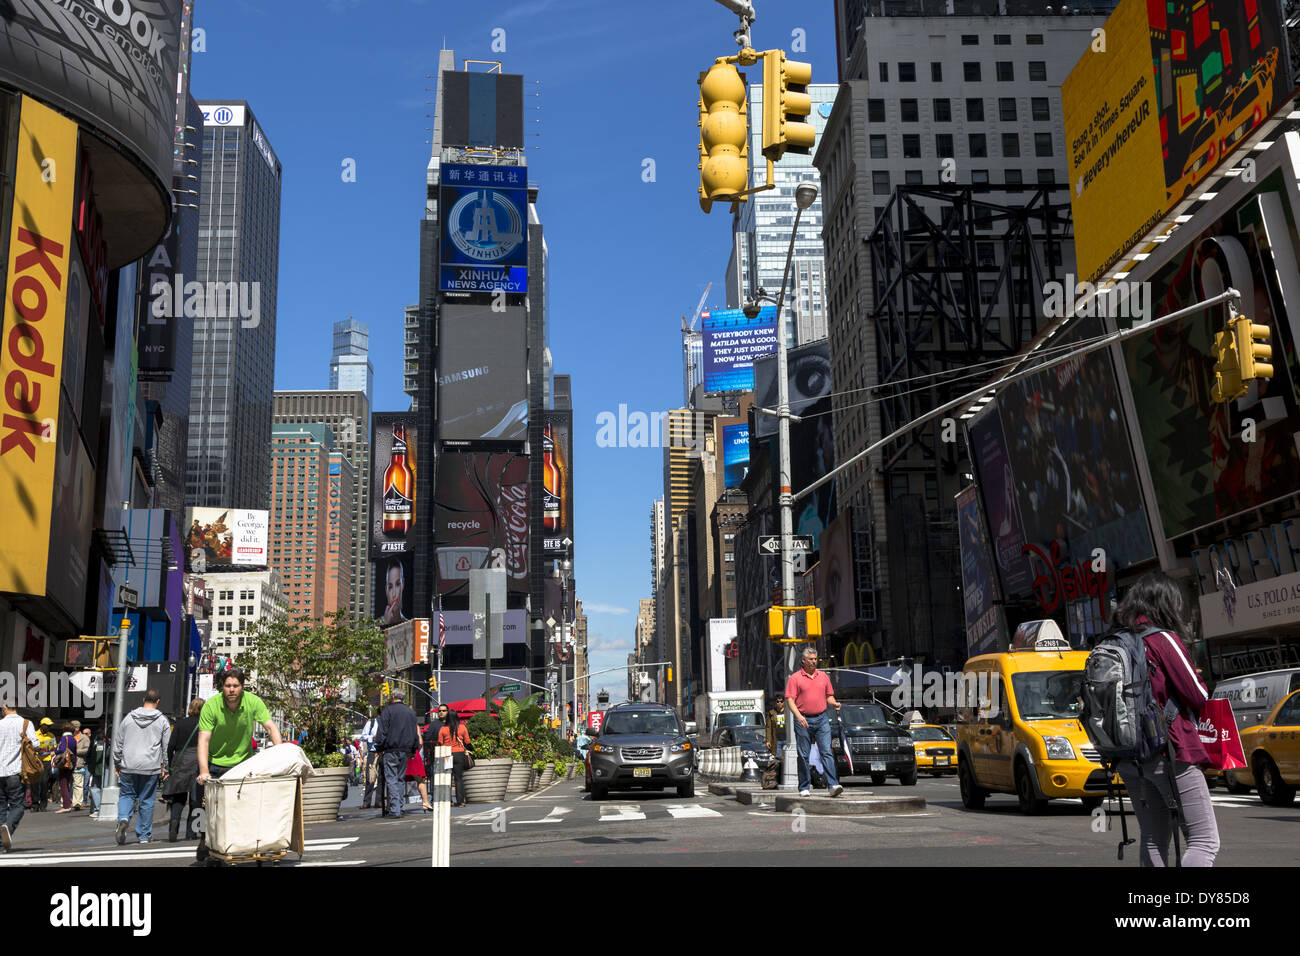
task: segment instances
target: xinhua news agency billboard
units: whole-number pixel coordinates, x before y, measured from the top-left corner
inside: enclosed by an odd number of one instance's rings
[[[1292,89],[1279,1],[1271,0],[1122,0],[1062,85],[1062,104],[1071,190],[1078,275],[1095,281],[1159,224],[1173,206],[1194,193],[1221,162],[1275,110]]]
[[[527,293],[527,235],[528,215],[526,167],[452,164],[445,164],[441,166],[440,211],[442,218],[440,289],[445,292],[503,292],[520,295]]]
[[[764,306],[754,318],[748,318],[741,309],[712,310],[703,312],[701,316],[704,362],[703,381],[705,392],[749,391],[755,387],[754,363],[757,358],[777,350],[776,311],[775,306]]]

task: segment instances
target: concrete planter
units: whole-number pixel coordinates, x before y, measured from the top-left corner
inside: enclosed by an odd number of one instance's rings
[[[532,771],[531,765],[524,761],[512,761],[511,770],[506,789],[506,796],[513,796],[526,793],[531,783]]]
[[[545,768],[542,772],[539,779],[538,784],[539,789],[548,785],[554,781],[555,775],[554,762],[548,762]]]
[[[496,758],[476,761],[475,767],[464,774],[466,796],[467,802],[499,802],[504,799],[514,762],[508,758]]]
[[[337,821],[339,814],[339,808],[347,786],[349,770],[346,766],[335,768],[316,768],[311,776],[305,779],[302,787],[304,818],[304,824]]]

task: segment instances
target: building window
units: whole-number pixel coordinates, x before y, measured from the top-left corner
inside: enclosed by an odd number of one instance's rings
[[[996,64],[996,76],[998,81],[1003,82],[1014,82],[1014,69],[1013,62],[1009,61],[998,61]]]
[[[987,151],[986,138],[984,134],[969,134],[968,138],[970,154],[971,158],[987,158]]]
[[[919,122],[919,114],[918,101],[915,99],[902,99],[900,102],[900,113],[902,122]]]
[[[1034,81],[1045,82],[1047,79],[1045,61],[1030,61],[1028,65],[1029,75],[1030,81]]]
[[[921,138],[919,134],[904,134],[903,139],[903,154],[904,158],[921,158]]]
[[[890,177],[888,171],[877,170],[872,172],[873,188],[873,193],[877,195],[890,195]]]
[[[872,134],[869,138],[870,157],[876,159],[883,159],[888,157],[887,148],[887,137],[884,135]]]
[[[907,170],[905,173],[905,185],[923,185],[923,172],[920,170]]]
[[[997,285],[997,280],[991,279],[980,279],[979,286],[980,301],[982,305],[990,305],[995,301]]]
[[[1004,157],[1015,158],[1020,156],[1019,137],[1017,133],[1002,133],[1002,153]]]
[[[931,62],[931,78],[933,82],[942,82],[942,62]]]
[[[1053,155],[1052,134],[1047,132],[1034,133],[1035,145],[1035,155],[1038,157],[1050,157]]]
[[[989,177],[989,171],[986,169],[976,169],[972,171],[972,184],[987,184],[990,182]]]
[[[1026,37],[1026,41],[1027,45],[1043,45],[1043,35],[1039,34],[1028,34]]]
[[[881,82],[888,82],[889,78],[888,66],[887,62],[879,62],[879,78]]]
[[[995,34],[994,40],[995,45],[1011,45],[1011,39],[1010,35],[999,34]]]
[[[1055,171],[1052,169],[1040,169],[1037,170],[1037,180],[1039,184],[1055,184]]]
[[[1007,169],[1005,172],[1005,181],[1007,185],[1020,185],[1023,181],[1021,169]]]
[[[1005,97],[998,100],[999,106],[999,117],[1002,122],[1015,122],[1017,119],[1017,109],[1015,97]]]
[[[882,99],[868,99],[868,121],[874,123],[883,123],[886,121],[885,110],[885,101]]]
[[[961,35],[961,45],[968,46],[974,46],[979,44],[979,35]]]
[[[1031,109],[1033,121],[1050,121],[1050,114],[1049,99],[1045,97],[1035,97],[1031,99]]]
[[[968,98],[965,102],[966,118],[968,122],[982,122],[984,118],[983,100],[979,98]]]
[[[931,501],[938,501],[939,495],[939,490],[937,477],[932,474],[925,474],[925,497]]]
[[[915,82],[916,78],[915,62],[900,62],[898,65],[899,82]]]
[[[964,62],[963,65],[964,78],[966,82],[979,82],[981,79],[981,66],[979,62]]]
[[[895,473],[890,475],[890,494],[891,498],[896,499],[905,496],[909,493],[909,488],[908,475],[904,473]]]
[[[941,158],[950,158],[955,156],[953,137],[951,134],[936,134],[936,153]]]
[[[937,98],[933,100],[933,109],[934,121],[939,122],[951,122],[951,106],[949,98]]]

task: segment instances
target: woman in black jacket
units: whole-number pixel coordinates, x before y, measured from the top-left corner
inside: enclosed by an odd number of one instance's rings
[[[162,789],[162,797],[170,802],[169,842],[177,842],[181,818],[188,801],[189,811],[186,815],[186,840],[199,838],[193,829],[193,814],[202,803],[201,794],[197,793],[196,780],[198,769],[197,754],[199,715],[205,701],[196,697],[189,705],[187,716],[178,721],[172,731],[168,748],[168,766],[172,769]]]

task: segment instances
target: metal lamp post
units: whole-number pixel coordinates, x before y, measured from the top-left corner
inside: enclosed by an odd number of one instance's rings
[[[552,575],[560,582],[562,590],[561,613],[561,625],[557,653],[559,668],[559,678],[556,697],[559,707],[561,739],[567,739],[568,723],[566,705],[565,679],[566,663],[564,656],[569,628],[567,595],[573,567],[570,556],[571,540],[565,537],[564,542],[566,556],[556,562]]]
[[[792,540],[793,524],[793,496],[791,484],[791,466],[789,424],[791,417],[789,407],[787,345],[782,312],[796,238],[802,212],[817,200],[818,186],[805,182],[797,186],[795,195],[797,210],[787,254],[781,288],[776,299],[778,403],[776,413],[778,420],[780,547],[782,602],[787,607],[795,605]],[[786,744],[782,764],[782,789],[794,789],[797,785],[797,747],[793,720],[786,719]],[[795,646],[788,643],[786,653],[787,675],[791,674],[798,665]],[[757,316],[759,311],[758,298],[767,298],[760,289],[759,295],[750,299],[743,308],[746,316]]]

